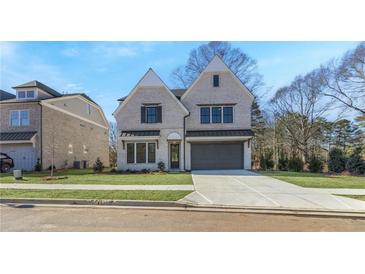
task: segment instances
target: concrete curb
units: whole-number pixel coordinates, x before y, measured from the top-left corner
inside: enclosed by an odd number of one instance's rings
[[[58,206],[77,206],[118,208],[123,207],[133,209],[167,210],[182,210],[206,212],[216,212],[239,213],[269,214],[288,215],[312,216],[331,217],[365,218],[365,211],[320,210],[310,209],[275,208],[269,207],[243,207],[203,205],[197,205],[168,201],[155,201],[133,200],[95,200],[73,199],[20,199],[13,198],[13,199],[0,198],[0,204],[25,204],[51,206],[57,205]]]

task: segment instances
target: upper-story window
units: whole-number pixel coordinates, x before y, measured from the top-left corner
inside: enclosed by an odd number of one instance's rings
[[[13,110],[11,111],[10,112],[10,126],[16,127],[19,126],[29,126],[30,122],[29,115],[29,110]]]
[[[35,94],[34,90],[30,90],[28,91],[18,91],[17,94],[17,98],[20,99],[33,99],[35,98]]]
[[[205,107],[205,106],[200,108],[200,118],[201,124],[218,123],[233,123],[233,107],[231,106],[209,106]]]
[[[219,82],[220,78],[219,80],[219,75],[213,75],[213,87],[219,87]]]
[[[222,110],[221,112],[222,108],[220,107],[212,107],[212,123],[221,123],[222,121]]]
[[[142,106],[141,109],[141,123],[161,123],[162,121],[162,107],[160,106]]]
[[[210,107],[201,107],[200,111],[201,119],[201,123],[203,124],[210,123]]]

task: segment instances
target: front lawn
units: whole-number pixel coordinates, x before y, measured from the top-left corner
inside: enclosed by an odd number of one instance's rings
[[[4,189],[0,189],[0,198],[45,198],[82,199],[94,199],[117,200],[143,200],[166,201],[176,201],[184,197],[193,191],[157,191],[129,190],[125,191],[123,190],[101,190],[103,191],[95,190],[32,190]]]
[[[365,201],[365,195],[338,195],[341,196],[351,198],[360,200]]]
[[[329,175],[317,173],[303,172],[270,171],[260,171],[261,174],[294,184],[304,187],[319,188],[355,188],[361,189],[365,188],[365,176],[351,176]]]
[[[183,185],[187,184],[191,186],[192,182],[191,174],[183,172],[181,173],[161,173],[137,174],[115,173],[107,171],[100,174],[94,174],[91,169],[85,169],[77,170],[71,169],[58,172],[55,172],[54,176],[68,176],[64,179],[54,180],[45,180],[44,177],[49,176],[50,172],[24,172],[23,176],[23,180],[15,180],[12,174],[0,174],[0,183],[35,183],[40,184],[44,183],[51,184],[98,184],[121,185]]]

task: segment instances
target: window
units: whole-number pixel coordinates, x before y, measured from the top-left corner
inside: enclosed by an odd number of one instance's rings
[[[15,110],[10,112],[10,125],[13,126],[29,126],[30,122],[29,117],[29,111],[27,110]]]
[[[31,91],[18,91],[17,93],[18,99],[22,99],[29,98],[27,99],[35,98],[35,94],[34,90],[29,90]]]
[[[131,164],[138,163],[155,163],[156,161],[156,143],[127,143],[127,163]]]
[[[139,163],[146,163],[146,143],[137,143],[136,146],[136,162]]]
[[[213,75],[213,87],[219,87],[219,75]]]
[[[70,144],[68,146],[68,154],[73,154],[73,146],[74,145]]]
[[[26,92],[24,91],[19,91],[18,94],[18,98],[22,99],[25,98],[26,98]]]
[[[156,154],[155,147],[155,143],[148,143],[148,163],[155,163],[155,157],[156,159],[155,154]]]
[[[141,123],[161,123],[162,121],[162,107],[160,106],[142,106],[141,109]]]
[[[146,116],[147,120],[146,118],[147,123],[157,123],[157,108],[155,107],[146,107]]]
[[[212,107],[212,123],[221,123],[222,118],[221,115],[221,107]]]
[[[83,153],[86,154],[88,153],[88,149],[86,145],[83,145]]]
[[[210,123],[210,108],[208,107],[202,107],[200,110],[201,119],[201,123],[203,124]]]
[[[132,143],[128,143],[127,146],[127,163],[134,163],[135,161],[134,156],[135,154],[134,149],[134,145],[136,144]]]
[[[223,123],[233,123],[233,107],[223,107]]]
[[[27,91],[27,93],[26,97],[29,98],[34,98],[34,91]]]

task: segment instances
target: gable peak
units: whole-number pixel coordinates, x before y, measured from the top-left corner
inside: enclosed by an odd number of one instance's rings
[[[204,70],[204,72],[213,72],[224,71],[228,71],[229,69],[222,59],[217,55],[216,54],[210,62],[209,62],[207,66]]]
[[[149,68],[149,69],[146,73],[142,78],[138,84],[138,86],[143,87],[143,86],[148,87],[159,87],[164,86],[164,83],[152,68]]]

